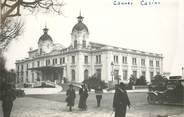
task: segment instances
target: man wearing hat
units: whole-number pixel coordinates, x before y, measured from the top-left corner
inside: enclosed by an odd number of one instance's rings
[[[4,117],[10,117],[11,111],[13,106],[13,102],[16,98],[15,92],[12,86],[12,84],[5,83],[4,88],[3,86],[4,90],[3,88],[2,100],[3,104],[2,102],[3,112]]]
[[[122,81],[120,84],[121,85],[117,85],[115,91],[113,102],[113,108],[115,112],[115,117],[125,117],[126,113],[126,109],[128,105],[130,109],[130,103],[127,93],[125,89],[125,85]]]
[[[74,105],[76,95],[75,94],[75,90],[73,89],[73,85],[71,84],[70,83],[69,88],[66,93],[67,97],[66,98],[67,106],[69,106],[69,111],[72,111],[72,108]]]

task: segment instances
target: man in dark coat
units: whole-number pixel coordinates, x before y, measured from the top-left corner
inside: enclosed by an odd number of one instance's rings
[[[79,89],[79,94],[80,96],[79,103],[78,107],[83,110],[86,110],[87,109],[86,100],[87,102],[88,92],[87,88],[84,83],[82,86],[83,87]]]
[[[75,90],[73,89],[73,85],[71,84],[70,83],[69,88],[66,93],[67,97],[66,98],[67,106],[69,106],[69,111],[72,111],[72,107],[74,106],[76,94],[75,96]]]
[[[6,84],[6,86],[5,84],[3,88],[2,101],[3,103],[2,104],[4,117],[10,117],[11,111],[13,106],[13,102],[16,98],[15,94],[15,90],[13,88],[11,84]]]
[[[101,86],[98,86],[95,91],[96,95],[97,105],[97,107],[100,107],[100,105],[102,97],[103,90]]]
[[[115,91],[113,102],[113,108],[115,112],[115,117],[125,117],[126,113],[126,109],[128,105],[130,109],[130,103],[127,93],[125,89],[125,87],[124,83],[120,83],[120,85],[117,85]]]

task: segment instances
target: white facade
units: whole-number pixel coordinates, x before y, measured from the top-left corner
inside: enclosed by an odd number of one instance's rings
[[[62,81],[64,77],[69,81],[77,82],[81,82],[86,79],[94,75],[102,80],[106,82],[115,81],[117,76],[120,77],[121,81],[128,83],[131,75],[134,74],[138,79],[141,75],[145,75],[147,81],[150,82],[152,76],[163,73],[163,59],[162,54],[158,54],[129,49],[116,47],[103,44],[95,43],[88,41],[89,33],[88,28],[83,22],[83,17],[80,15],[78,18],[78,23],[73,27],[71,35],[71,44],[69,47],[65,47],[60,44],[54,44],[52,38],[48,34],[48,29],[44,27],[44,34],[40,38],[38,42],[38,49],[29,51],[29,58],[24,59],[16,61],[17,81],[22,82],[35,82],[39,80]]]

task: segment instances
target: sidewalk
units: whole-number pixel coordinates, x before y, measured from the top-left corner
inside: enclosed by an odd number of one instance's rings
[[[77,104],[75,104],[75,106],[72,112],[69,112],[67,106],[66,108],[66,103],[61,102],[51,101],[40,99],[33,98],[27,97],[23,97],[25,98],[17,98],[14,104],[12,112],[11,117],[114,117],[114,114],[110,108],[110,110],[103,107],[98,108],[89,106],[87,111],[80,111],[77,106]],[[151,113],[146,110],[144,110],[137,108],[133,108],[131,109],[127,109],[127,116],[125,117],[157,117],[158,113],[154,112],[154,111]],[[171,117],[184,117],[184,115],[174,115],[172,116],[168,116]],[[165,113],[160,113],[163,114]]]

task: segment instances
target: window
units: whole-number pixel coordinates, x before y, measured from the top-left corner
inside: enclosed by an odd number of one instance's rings
[[[145,59],[141,59],[141,66],[145,66]]]
[[[149,63],[150,67],[153,67],[153,60],[150,60]]]
[[[17,65],[17,71],[19,71],[19,65]]]
[[[157,72],[157,75],[160,75],[160,72]]]
[[[50,65],[50,59],[49,59],[47,60],[46,61],[46,66]]]
[[[26,77],[28,80],[28,71],[26,71]]]
[[[119,77],[119,70],[114,70],[114,79],[116,79],[116,81]]]
[[[97,79],[101,79],[101,69],[96,69],[96,73]]]
[[[57,64],[57,58],[56,58],[54,59],[53,60],[53,65]]]
[[[88,79],[89,75],[89,73],[87,69],[84,71],[84,80]]]
[[[86,65],[87,63],[88,65],[88,56],[86,56],[84,57],[85,61],[84,59]]]
[[[101,55],[97,55],[96,58],[96,64],[101,64]]]
[[[32,72],[32,82],[34,82],[34,72]]]
[[[114,55],[114,63],[118,63],[118,56],[116,55]]]
[[[63,62],[63,58],[60,58],[60,64],[64,63]]]
[[[65,64],[65,57],[63,57],[63,64]]]
[[[52,62],[53,66],[55,64],[54,60],[53,58]]]
[[[123,70],[123,80],[127,80],[128,78],[128,74],[127,70]]]
[[[160,65],[159,61],[156,61],[156,67],[160,67]]]
[[[83,40],[83,48],[86,48],[86,40]]]
[[[144,71],[142,71],[142,76],[146,77],[146,72]]]
[[[77,40],[74,40],[74,48],[77,48]]]
[[[153,79],[154,75],[154,74],[151,70],[150,74],[150,78]]]
[[[71,71],[72,77],[72,81],[75,81],[75,70],[73,70]]]
[[[127,56],[123,56],[122,59],[123,64],[127,64]]]
[[[21,65],[21,71],[23,71],[23,65]]]
[[[136,58],[132,58],[132,65],[137,65],[137,61]]]
[[[137,71],[133,71],[133,76],[137,78]]]
[[[57,57],[55,60],[55,64],[57,64]]]
[[[29,66],[27,63],[26,67],[27,65],[27,71]]]
[[[40,61],[37,61],[37,67],[41,66],[40,65]]]
[[[65,58],[63,57],[64,58],[60,58],[60,64],[64,64],[65,62]]]
[[[75,56],[72,56],[72,64],[75,64]]]

